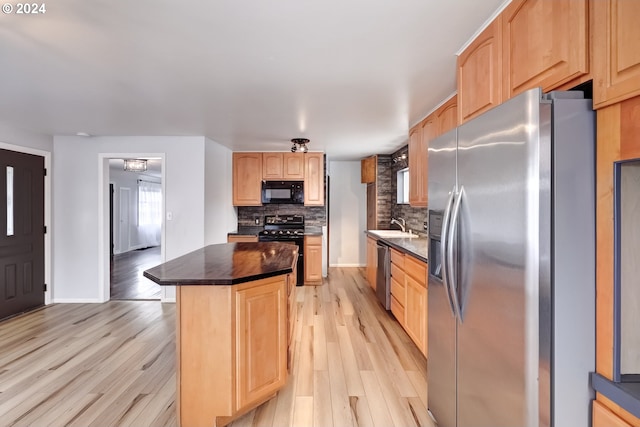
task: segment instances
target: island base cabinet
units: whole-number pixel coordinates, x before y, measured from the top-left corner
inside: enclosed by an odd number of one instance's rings
[[[287,380],[287,275],[283,275],[232,286],[212,285],[177,286],[177,394],[177,417],[180,427],[202,427],[223,426],[231,422],[275,395]]]

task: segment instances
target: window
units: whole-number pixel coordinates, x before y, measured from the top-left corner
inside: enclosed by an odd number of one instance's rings
[[[162,221],[162,201],[161,184],[157,183],[139,180],[138,183],[138,226],[160,226]]]
[[[397,204],[409,204],[409,168],[405,168],[397,171]]]

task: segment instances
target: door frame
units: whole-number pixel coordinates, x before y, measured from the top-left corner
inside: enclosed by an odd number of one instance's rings
[[[110,301],[110,263],[111,259],[109,246],[110,236],[109,220],[110,216],[109,195],[110,182],[109,159],[138,158],[159,158],[161,161],[161,174],[162,204],[163,218],[165,218],[166,206],[166,157],[164,153],[116,152],[112,153],[98,153],[98,168],[99,172],[98,185],[98,270],[98,290],[103,302]],[[166,258],[166,221],[163,219],[161,229],[161,262],[165,262]],[[167,292],[166,287],[162,287],[161,297],[160,302],[172,302],[176,298],[167,298]]]
[[[36,155],[44,158],[44,163],[47,173],[44,178],[44,223],[47,230],[44,236],[44,279],[47,286],[44,295],[45,299],[44,304],[46,305],[51,304],[53,292],[53,284],[51,280],[51,232],[53,228],[51,221],[51,177],[52,173],[51,166],[51,162],[52,152],[23,146],[0,142],[0,149],[4,149],[22,153]]]

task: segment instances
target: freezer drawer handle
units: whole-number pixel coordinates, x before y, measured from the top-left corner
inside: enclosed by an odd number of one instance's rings
[[[454,246],[456,241],[456,237],[459,219],[461,202],[464,195],[464,186],[461,186],[460,192],[458,194],[454,204],[451,223],[449,240],[450,240],[447,250],[448,259],[447,263],[448,273],[448,278],[450,282],[451,293],[451,297],[453,300],[453,305],[455,310],[455,314],[461,324],[463,323],[461,308],[458,297],[458,278],[455,274],[455,262],[454,255],[457,256],[457,251],[454,251]]]
[[[449,194],[442,222],[440,254],[442,273],[442,280],[450,307],[452,315],[455,319],[456,314],[452,299],[451,298],[451,292],[449,279],[448,275],[447,252],[449,222],[451,214],[451,210],[452,204],[455,194],[456,187],[454,186]]]

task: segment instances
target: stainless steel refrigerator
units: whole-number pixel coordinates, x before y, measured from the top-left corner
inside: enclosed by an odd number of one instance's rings
[[[519,95],[431,142],[428,150],[429,252],[428,309],[428,406],[439,427],[589,426],[591,391],[588,374],[595,369],[595,119],[590,100],[584,100],[582,92],[554,92],[543,95],[539,88]]]

